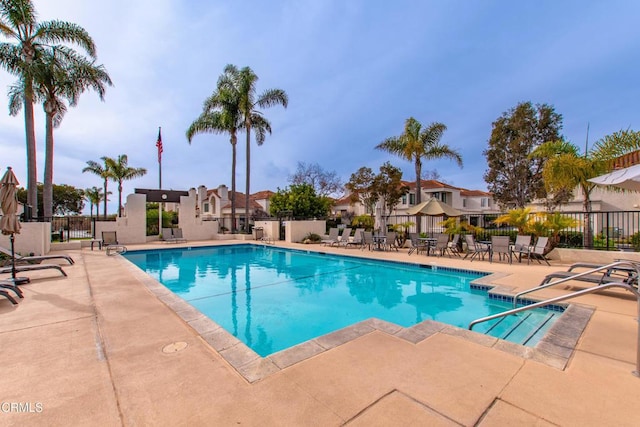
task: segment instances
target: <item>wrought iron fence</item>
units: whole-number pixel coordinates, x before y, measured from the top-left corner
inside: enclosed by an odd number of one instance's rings
[[[574,219],[576,226],[557,231],[547,230],[547,236],[555,239],[557,247],[563,247],[608,250],[640,251],[640,211],[607,211],[605,212],[592,212],[588,214],[581,212],[561,212],[561,215]],[[499,215],[470,214],[472,215],[462,215],[461,219],[482,229],[478,232],[478,238],[489,239],[491,235],[510,235],[514,241],[518,231],[515,227],[507,226],[498,226],[493,222]],[[410,222],[416,224],[421,220],[421,231],[429,235],[440,233],[444,231],[442,224],[444,217],[398,215],[390,216],[386,222],[388,226]],[[418,229],[415,224],[408,228],[408,232],[414,232]],[[543,216],[533,216],[534,220],[545,221]]]
[[[63,217],[54,217],[50,219],[52,236],[51,237],[52,241],[59,241],[61,242],[78,239],[89,239],[94,237],[95,223],[96,218],[94,216],[93,218],[84,216],[67,216]]]

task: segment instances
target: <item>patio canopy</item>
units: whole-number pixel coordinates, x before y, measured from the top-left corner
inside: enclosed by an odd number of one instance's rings
[[[416,215],[439,216],[445,215],[451,217],[455,217],[463,215],[460,211],[434,198],[430,198],[430,199],[417,205],[407,209],[407,214],[412,215]]]
[[[640,191],[640,164],[626,168],[617,170],[610,173],[587,180],[599,185],[613,186],[628,190],[636,191]]]

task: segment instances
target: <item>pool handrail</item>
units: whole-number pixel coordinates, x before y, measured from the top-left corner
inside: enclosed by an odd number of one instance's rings
[[[541,307],[577,297],[583,295],[588,294],[612,287],[619,287],[628,290],[635,296],[637,304],[637,317],[638,327],[636,348],[636,370],[632,372],[635,377],[640,377],[640,294],[636,288],[629,284],[621,282],[611,282],[576,291],[572,293],[538,302],[529,305],[523,306],[485,317],[480,318],[473,321],[469,324],[468,329],[471,330],[477,324],[524,311]]]
[[[640,278],[640,264],[632,261],[628,261],[618,261],[582,272],[578,273],[574,275],[557,280],[529,289],[522,291],[516,294],[513,299],[513,308],[517,307],[518,300],[523,295],[531,293],[535,291],[551,287],[572,280],[578,279],[581,277],[605,270],[614,270],[618,267],[630,267],[629,270],[634,270],[636,274],[635,279]]]

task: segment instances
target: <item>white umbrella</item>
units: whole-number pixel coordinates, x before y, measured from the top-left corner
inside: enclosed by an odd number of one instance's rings
[[[640,191],[640,164],[626,168],[617,170],[610,173],[589,179],[587,181],[600,185],[613,186],[628,190]]]
[[[451,217],[455,217],[463,215],[460,211],[434,198],[430,198],[430,199],[417,205],[407,209],[407,215],[412,215],[443,216],[444,215]]]
[[[15,253],[14,249],[15,235],[20,233],[20,224],[17,215],[18,204],[17,197],[17,185],[19,184],[15,175],[12,171],[11,167],[8,167],[6,172],[0,181],[0,208],[2,209],[3,215],[0,221],[0,229],[3,235],[10,235],[12,262],[12,281],[16,284],[29,282],[29,278],[17,278],[15,267]]]

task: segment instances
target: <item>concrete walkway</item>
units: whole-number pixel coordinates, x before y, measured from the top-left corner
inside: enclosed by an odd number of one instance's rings
[[[0,391],[0,425],[198,425],[305,426],[504,425],[591,425],[640,426],[638,403],[640,379],[630,374],[635,368],[637,323],[635,301],[620,290],[580,297],[576,302],[596,308],[563,370],[468,337],[468,333],[455,334],[447,327],[413,342],[378,328],[250,383],[188,323],[150,291],[139,274],[134,274],[128,262],[119,256],[107,257],[104,251],[69,251],[77,263],[64,268],[69,277],[46,271],[30,273],[32,284],[22,286],[26,297],[16,307],[0,297],[0,356],[3,368]],[[504,273],[496,276],[493,284],[524,289],[537,285],[545,274],[566,267],[479,262],[393,253],[314,247],[326,251]],[[558,295],[581,286],[542,291],[539,296]]]

